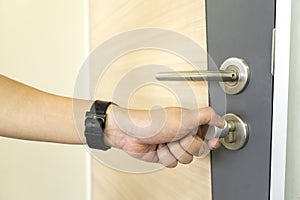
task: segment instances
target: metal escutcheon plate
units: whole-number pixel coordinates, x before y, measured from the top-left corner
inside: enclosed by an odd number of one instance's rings
[[[232,113],[229,113],[223,116],[223,117],[227,122],[230,121],[234,123],[235,124],[234,137],[234,142],[226,142],[225,138],[221,138],[221,142],[224,147],[230,150],[238,150],[244,147],[246,144],[248,140],[249,136],[249,129],[247,123],[240,117]]]
[[[220,70],[231,71],[233,71],[237,73],[238,75],[238,80],[234,82],[220,82],[220,86],[226,94],[237,94],[244,90],[244,89],[247,85],[249,81],[250,73],[248,65],[243,59],[232,57],[234,58],[229,58],[223,62],[220,68]]]

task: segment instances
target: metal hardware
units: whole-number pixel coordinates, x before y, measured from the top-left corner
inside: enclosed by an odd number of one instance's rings
[[[225,82],[227,81],[232,82],[237,80],[238,76],[236,72],[232,70],[233,71],[226,71],[223,70],[219,71],[191,71],[171,72],[160,72],[156,74],[156,78],[157,80],[166,81],[216,81]]]
[[[205,136],[205,139],[208,140],[215,138],[220,138],[221,142],[225,148],[229,149],[230,150],[236,150],[240,149],[245,146],[248,140],[249,134],[248,125],[238,116],[234,114],[230,113],[227,114],[222,117],[225,119],[225,123],[223,128],[219,128],[215,126],[209,126],[209,127]]]
[[[221,142],[224,147],[230,150],[238,150],[244,147],[246,144],[248,140],[249,136],[249,131],[247,123],[240,117],[232,113],[229,113],[225,115],[222,117],[226,120],[230,127],[228,132],[226,136],[222,138],[221,137]]]
[[[208,140],[215,138],[223,138],[227,136],[230,131],[233,131],[235,126],[230,122],[227,122],[225,119],[225,123],[223,128],[221,128],[214,126],[209,126],[205,136],[205,139]]]
[[[241,92],[247,85],[249,81],[250,72],[247,64],[243,59],[237,58],[229,58],[223,62],[220,68],[220,70],[231,71],[235,71],[238,75],[238,80],[234,82],[229,82],[219,83],[224,92],[228,94],[237,94]]]
[[[247,64],[243,59],[237,58],[230,58],[225,60],[221,66],[219,71],[192,71],[170,72],[160,72],[156,74],[156,79],[162,81],[219,81],[222,89],[228,94],[237,94],[243,90],[246,86],[249,80],[249,68]]]
[[[92,112],[86,112],[85,116],[86,118],[97,119],[102,119],[100,120],[105,121],[105,116],[106,118],[105,114],[99,114]]]
[[[234,132],[228,132],[228,134],[224,139],[225,142],[228,143],[232,143],[236,142],[234,135]]]
[[[274,75],[274,67],[275,63],[274,65],[275,59],[275,44],[276,30],[277,29],[273,28],[272,33],[272,49],[271,56],[272,54],[271,59],[271,73],[273,77]]]

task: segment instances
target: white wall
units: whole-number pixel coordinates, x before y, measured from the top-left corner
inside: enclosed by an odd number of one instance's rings
[[[285,200],[299,200],[300,198],[300,139],[300,58],[299,54],[300,50],[300,0],[292,0],[292,13],[291,36],[291,43],[290,66],[289,89],[289,97],[288,120],[287,149],[286,179]]]
[[[43,90],[61,95],[72,96],[75,81],[78,71],[88,52],[88,1],[80,0],[0,0],[0,73]],[[76,200],[84,200],[89,198],[89,158],[83,146],[73,146],[32,142],[0,138],[0,200],[65,200],[69,199]]]

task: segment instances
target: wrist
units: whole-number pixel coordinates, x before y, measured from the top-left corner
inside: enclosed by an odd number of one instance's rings
[[[105,127],[106,127],[104,131],[104,141],[106,145],[111,147],[115,147],[115,146],[111,140],[112,139],[108,136],[110,135],[113,117],[112,115],[113,111],[112,110],[115,105],[111,104],[110,104],[107,109],[106,112],[106,120]]]
[[[116,115],[121,112],[122,108],[121,108],[114,104],[110,104],[106,111],[106,121],[104,133],[104,141],[106,145],[112,147],[120,149],[122,149],[123,145],[122,144],[124,140],[124,132],[121,131],[118,126],[116,120]]]

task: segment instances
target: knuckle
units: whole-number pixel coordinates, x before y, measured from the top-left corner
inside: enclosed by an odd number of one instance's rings
[[[207,107],[206,110],[208,114],[212,116],[215,115],[215,112],[213,108],[211,107]]]
[[[203,109],[205,117],[203,118],[206,120],[203,120],[207,123],[211,122],[212,120],[216,115],[216,113],[212,107],[206,107],[205,109],[204,107],[204,111]]]
[[[161,163],[163,165],[168,168],[173,168],[177,166],[177,162],[176,158],[173,157],[170,153],[167,146],[164,146],[164,147],[157,149],[158,159],[159,157],[159,163]]]

